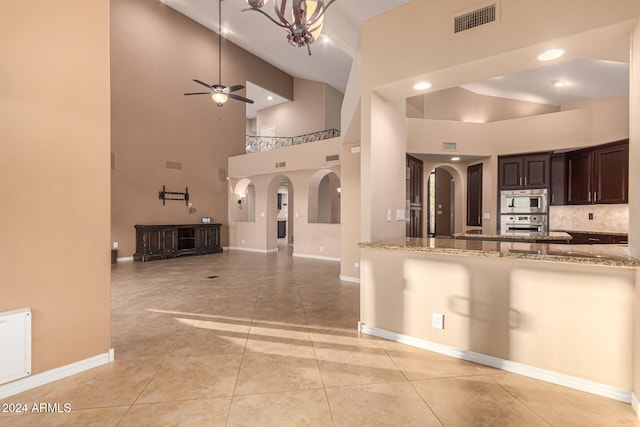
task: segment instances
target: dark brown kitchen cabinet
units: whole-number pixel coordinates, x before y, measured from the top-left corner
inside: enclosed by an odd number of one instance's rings
[[[605,233],[573,232],[573,231],[569,233],[572,237],[571,241],[568,242],[571,244],[628,244],[628,234],[609,233]]]
[[[549,201],[551,205],[564,205],[566,201],[566,156],[562,153],[551,155],[551,166],[550,171],[551,175],[550,182],[550,192]]]
[[[628,203],[628,140],[617,142],[575,151],[567,153],[567,204],[621,204]]]
[[[220,243],[220,230],[221,224],[187,224],[183,225],[136,225],[136,251],[133,258],[138,261],[145,261],[163,259],[191,254],[209,254],[223,252]]]
[[[467,167],[467,226],[482,226],[482,187],[483,183],[482,179],[483,165],[484,164],[481,163]]]
[[[534,154],[513,156],[501,156],[498,158],[499,178],[499,186],[500,190],[510,190],[534,188],[548,188],[550,181],[550,153],[538,153]]]

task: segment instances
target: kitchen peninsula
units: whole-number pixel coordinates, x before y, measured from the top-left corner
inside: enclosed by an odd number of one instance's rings
[[[427,238],[400,238],[361,244],[361,332],[410,344],[449,355],[575,388],[627,402],[631,402],[636,284],[640,283],[640,260],[630,257],[626,245],[575,245],[563,243],[529,243],[525,242]],[[432,327],[434,316],[443,315],[443,328]]]
[[[550,232],[544,231],[514,232],[505,231],[498,233],[486,233],[482,230],[469,230],[462,233],[454,233],[453,236],[456,239],[493,241],[518,241],[532,243],[569,243],[572,239],[571,234],[559,231],[558,232],[554,231]]]

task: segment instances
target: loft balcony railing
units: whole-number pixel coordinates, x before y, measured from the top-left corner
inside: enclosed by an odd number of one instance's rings
[[[339,137],[340,135],[340,131],[335,129],[330,129],[321,131],[294,137],[280,137],[258,136],[246,136],[246,152],[249,153],[262,152],[284,147],[288,147],[308,143]]]

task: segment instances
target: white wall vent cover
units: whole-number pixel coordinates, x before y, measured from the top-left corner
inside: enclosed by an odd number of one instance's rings
[[[457,151],[457,143],[453,142],[442,142],[442,150],[445,151]]]
[[[0,313],[0,356],[0,384],[30,375],[31,371],[31,313],[29,308]]]
[[[496,21],[497,17],[497,3],[493,3],[487,5],[454,17],[454,28],[453,30],[454,34]]]
[[[337,154],[333,155],[330,155],[326,156],[326,160],[327,162],[332,161],[338,161],[339,159],[339,155]]]

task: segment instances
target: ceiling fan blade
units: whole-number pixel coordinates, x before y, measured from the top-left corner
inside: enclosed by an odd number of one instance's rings
[[[227,94],[229,98],[244,102],[252,104],[254,103],[254,101],[250,99],[237,95],[229,93],[230,94]]]
[[[228,92],[234,92],[239,90],[244,89],[245,86],[241,85],[235,85],[228,88]]]
[[[214,88],[213,87],[213,86],[207,84],[199,80],[195,79],[193,79],[193,81],[202,85],[210,89]]]
[[[198,92],[196,93],[186,93],[183,95],[211,95],[211,92]]]

